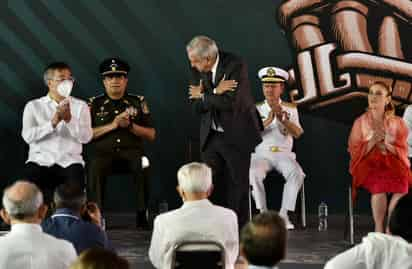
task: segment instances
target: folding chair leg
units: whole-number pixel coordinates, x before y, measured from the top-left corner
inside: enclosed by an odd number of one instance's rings
[[[301,189],[301,215],[302,227],[305,228],[306,228],[306,210],[305,193],[305,186],[303,182]]]
[[[351,186],[349,186],[348,195],[349,214],[349,241],[352,246],[354,243],[354,222],[353,209],[352,194],[352,190]]]

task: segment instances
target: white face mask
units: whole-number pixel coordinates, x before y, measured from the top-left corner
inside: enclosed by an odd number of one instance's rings
[[[65,98],[69,97],[71,93],[73,86],[73,81],[71,80],[63,80],[62,83],[61,81],[57,87],[57,91],[59,95]]]

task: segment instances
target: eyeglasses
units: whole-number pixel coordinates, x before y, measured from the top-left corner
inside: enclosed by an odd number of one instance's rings
[[[72,77],[64,78],[58,78],[48,79],[54,81],[61,83],[60,82],[67,80],[72,81],[74,83],[76,81],[74,77],[70,76]]]

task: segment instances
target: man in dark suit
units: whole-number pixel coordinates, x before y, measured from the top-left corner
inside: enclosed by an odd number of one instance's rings
[[[54,201],[56,209],[53,215],[43,221],[41,225],[44,232],[57,238],[66,240],[72,243],[78,254],[87,249],[95,247],[104,248],[112,250],[111,245],[104,230],[100,209],[94,202],[86,202],[86,193],[77,185],[67,183],[58,186],[54,192]]]
[[[201,116],[200,131],[200,147],[202,159],[212,168],[216,193],[220,193],[223,197],[211,197],[215,202],[231,208],[237,213],[240,227],[247,222],[249,209],[248,196],[249,180],[250,154],[261,141],[260,131],[263,125],[257,114],[250,88],[250,84],[246,65],[238,56],[218,50],[215,41],[205,36],[195,36],[186,47],[188,56],[192,69],[192,76],[189,88],[189,95],[193,108]],[[223,195],[219,188],[227,190]]]

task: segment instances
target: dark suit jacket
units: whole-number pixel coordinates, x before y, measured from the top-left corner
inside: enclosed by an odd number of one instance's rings
[[[246,64],[238,57],[230,53],[223,52],[219,52],[219,62],[217,68],[215,80],[215,85],[211,85],[206,73],[199,73],[196,69],[192,69],[191,85],[198,85],[202,79],[205,90],[203,99],[197,99],[192,101],[192,105],[196,112],[200,114],[201,118],[200,129],[200,142],[201,150],[203,151],[209,136],[213,119],[223,127],[225,143],[232,145],[240,151],[250,153],[262,141],[260,132],[263,128],[261,120],[257,113],[253,98],[251,94],[250,85],[247,68]],[[221,95],[217,95],[213,94],[213,90],[224,76],[226,80],[232,79],[237,81],[238,85],[235,91],[227,92]]]
[[[90,222],[83,221],[80,217],[70,210],[65,208],[61,208],[56,210],[54,215],[44,220],[41,225],[44,232],[54,236],[57,238],[66,240],[72,243],[76,250],[77,254],[79,254],[84,250],[95,247],[105,248],[111,250],[113,249],[104,231],[102,230],[96,225]]]

